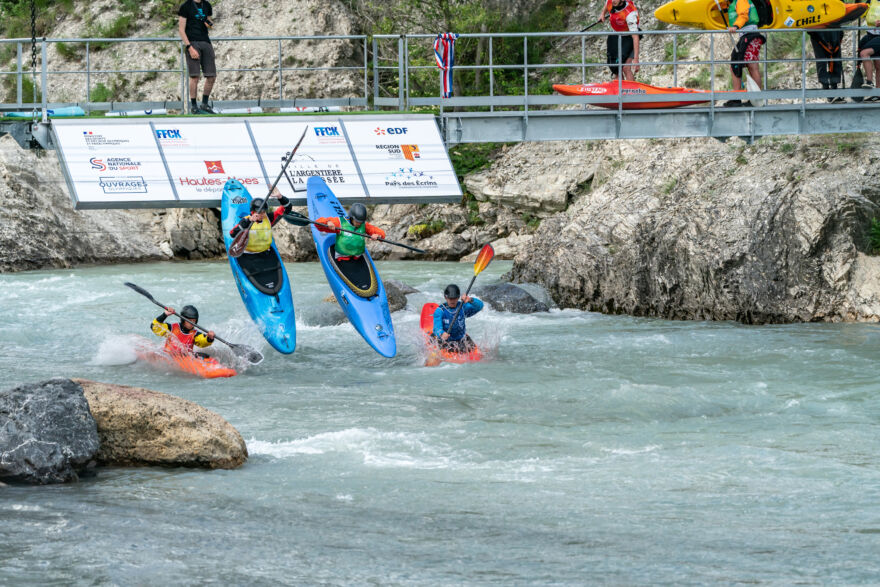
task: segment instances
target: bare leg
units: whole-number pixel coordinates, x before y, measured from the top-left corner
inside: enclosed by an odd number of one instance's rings
[[[751,78],[755,81],[759,88],[762,88],[761,81],[761,77],[760,73],[759,64],[755,62],[756,63],[749,63],[747,66],[748,72]]]
[[[863,59],[862,63],[864,68],[864,80],[867,82],[871,82],[874,76],[874,69],[873,60],[869,58],[874,54],[873,49],[865,49],[860,52],[859,56]]]
[[[189,77],[189,93],[190,99],[197,99],[197,92],[199,77]]]
[[[735,92],[742,89],[742,79],[732,72],[732,88]]]
[[[216,77],[206,77],[203,90],[203,95],[208,96],[211,94]]]
[[[631,66],[625,65],[623,68],[623,75],[625,80],[630,81],[634,81],[634,75]],[[626,61],[626,65],[632,63],[632,57]]]

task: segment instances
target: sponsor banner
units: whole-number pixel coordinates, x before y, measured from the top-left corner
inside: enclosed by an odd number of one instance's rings
[[[432,115],[388,115],[382,116],[336,115],[322,116],[197,119],[164,118],[149,119],[53,120],[52,128],[76,208],[90,208],[219,206],[223,187],[229,178],[236,178],[255,196],[264,196],[305,127],[309,125],[303,142],[278,185],[281,192],[298,203],[304,202],[307,179],[314,175],[322,177],[342,201],[378,199],[385,203],[408,202],[456,201],[462,192]]]
[[[61,156],[66,165],[70,188],[76,201],[96,205],[109,204],[136,204],[175,201],[175,196],[170,184],[158,147],[148,124],[121,126],[67,121],[54,123]]]
[[[318,175],[325,180],[338,198],[364,198],[364,189],[341,125],[337,119],[327,117],[303,123],[294,119],[250,120],[249,124],[270,181],[274,181],[280,172],[284,162],[308,124],[308,129],[303,141],[286,170],[287,179],[282,178],[278,185],[279,190],[290,199],[301,199],[306,197],[306,184],[309,176]]]
[[[370,197],[381,198],[405,197],[410,198],[429,198],[433,196],[461,196],[461,190],[433,118],[369,119],[347,118],[344,123],[357,163],[361,171]]]
[[[166,159],[171,179],[181,201],[210,201],[219,203],[224,185],[229,178],[236,178],[253,194],[264,195],[268,189],[261,165],[244,121],[210,123],[158,122],[153,124],[156,137]]]

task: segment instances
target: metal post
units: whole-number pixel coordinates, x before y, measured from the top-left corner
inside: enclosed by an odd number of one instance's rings
[[[768,64],[766,62],[769,57],[769,49],[770,39],[772,36],[771,31],[768,31],[767,37],[767,41],[763,47],[765,64],[766,65]],[[763,80],[763,88],[767,88],[768,82],[768,66],[765,66],[762,74]]]
[[[404,111],[404,86],[405,82],[404,67],[404,36],[400,34],[398,41],[398,111]]]
[[[278,68],[279,90],[279,99],[280,101],[284,99],[283,90],[283,74],[282,51],[282,43],[281,39],[278,39]]]
[[[802,95],[801,114],[802,118],[805,117],[806,93],[806,53],[805,48],[806,32],[804,29],[801,34],[801,45],[802,77]]]
[[[493,58],[493,38],[491,35],[489,38],[489,66],[490,98],[494,98],[494,81]],[[490,112],[494,112],[494,100],[490,100]]]
[[[86,40],[85,47],[86,75],[86,114],[90,114],[91,110],[90,79],[90,43]]]
[[[405,97],[406,99],[404,107],[405,110],[408,110],[410,98],[409,73],[408,37],[404,37],[404,56],[405,78]]]
[[[186,63],[185,50],[182,44],[180,46],[181,85],[181,114],[186,114],[186,109],[189,98],[188,93],[188,87],[186,69]]]
[[[620,138],[620,129],[622,113],[622,98],[623,94],[622,90],[623,72],[623,68],[624,62],[622,52],[622,35],[616,35],[617,49],[617,57],[618,73],[617,77],[618,83],[618,121],[617,138]]]
[[[41,44],[41,82],[42,86],[41,90],[42,112],[42,120],[45,124],[48,120],[47,103],[47,48],[46,39],[42,37]]]
[[[585,36],[581,35],[580,39],[581,41],[581,84],[586,84],[586,75],[585,52]]]
[[[674,33],[673,34],[673,86],[678,87],[677,74],[678,59],[677,58],[677,42],[678,34]]]
[[[373,69],[373,88],[374,108],[377,99],[379,96],[379,84],[378,59],[379,61],[377,39],[374,37],[372,41]]]
[[[523,37],[524,47],[524,64],[523,62],[524,70],[524,107],[527,117],[528,113],[528,37]]]
[[[368,48],[367,39],[365,36],[363,39],[363,53],[364,57],[363,68],[363,93],[365,104],[365,109],[367,109],[367,104],[369,100],[369,90],[368,79],[369,75],[368,52]]]
[[[21,108],[23,99],[22,92],[23,75],[22,66],[22,43],[18,43],[17,46],[17,105]]]
[[[709,129],[708,136],[712,136],[714,129],[715,93],[714,81],[715,77],[715,66],[714,45],[715,35],[710,33],[710,97],[711,95],[709,118]]]

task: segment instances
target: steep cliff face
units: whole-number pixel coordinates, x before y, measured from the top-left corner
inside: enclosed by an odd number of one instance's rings
[[[589,191],[577,197],[568,210],[545,220],[528,248],[517,256],[511,276],[515,281],[535,281],[546,285],[560,306],[679,319],[728,319],[751,323],[802,321],[880,320],[880,286],[877,282],[878,259],[865,254],[871,249],[868,233],[872,218],[879,215],[880,187],[873,173],[878,161],[876,139],[853,143],[851,137],[817,137],[794,142],[766,140],[751,148],[692,139],[659,145],[646,141],[615,143],[602,148],[608,179],[594,179]],[[596,160],[596,148],[584,144],[579,159]]]

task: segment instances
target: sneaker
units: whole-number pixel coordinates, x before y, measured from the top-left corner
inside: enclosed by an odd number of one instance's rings
[[[201,113],[208,114],[217,114],[217,113],[212,107],[205,103],[202,103],[199,107]]]
[[[749,101],[747,100],[742,102],[741,106],[746,107],[752,107],[752,103]]]
[[[839,96],[835,96],[837,97],[833,97],[828,100],[832,103],[845,103],[846,101],[845,97]]]
[[[837,99],[838,98],[831,97],[827,97],[826,100],[829,103],[835,103]]]
[[[197,106],[190,106],[190,114],[193,115],[199,115],[205,113]]]
[[[732,99],[727,101],[723,103],[723,107],[739,107],[743,106],[743,102],[740,100],[736,99]]]
[[[870,96],[864,99],[865,102],[880,102],[880,96],[874,95],[875,96]]]
[[[869,81],[866,81],[861,85],[861,89],[865,89],[869,90],[874,89],[874,87],[873,83]]]

